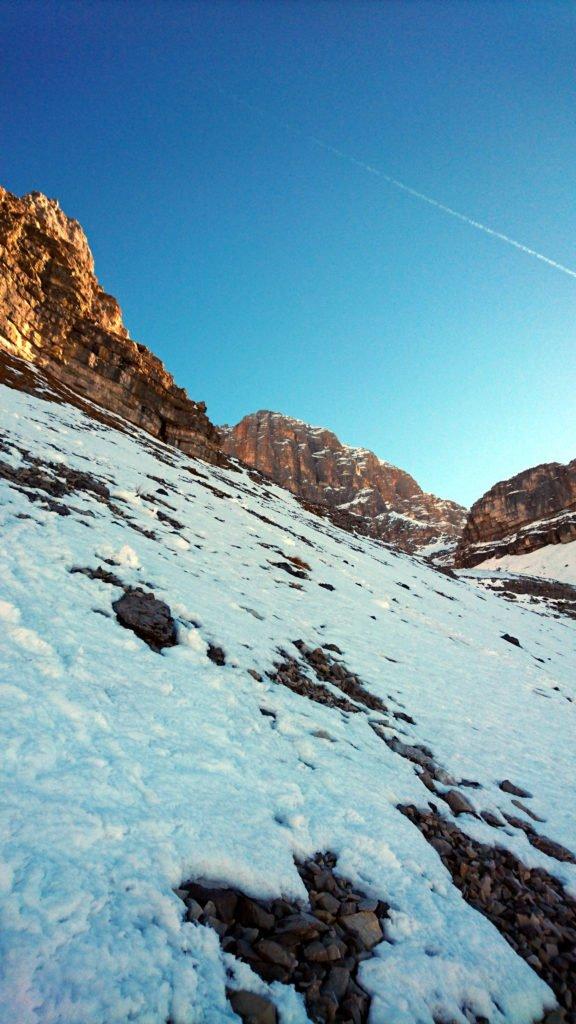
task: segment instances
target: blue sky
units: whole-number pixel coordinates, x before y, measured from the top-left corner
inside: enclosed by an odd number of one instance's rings
[[[0,182],[19,195],[35,188],[59,199],[64,210],[81,221],[92,245],[101,284],[119,299],[131,335],[155,351],[193,398],[205,400],[214,422],[233,422],[258,408],[269,408],[332,428],[347,443],[364,445],[412,473],[425,488],[469,504],[494,482],[533,464],[576,457],[576,280],[397,190],[367,171],[314,144],[313,135],[576,270],[575,171],[576,6],[567,3],[335,2],[139,2],[9,3],[0,1],[3,58],[0,67]]]

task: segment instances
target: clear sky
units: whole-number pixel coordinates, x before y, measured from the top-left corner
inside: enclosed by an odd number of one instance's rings
[[[81,221],[92,245],[101,284],[119,299],[130,334],[156,352],[193,398],[206,400],[213,421],[234,423],[249,411],[267,407],[331,428],[347,443],[363,445],[412,473],[425,488],[469,504],[493,483],[533,464],[576,457],[576,279],[473,228],[314,143],[311,135],[576,270],[576,4],[555,2],[363,2],[356,0],[205,2],[0,2],[0,182],[18,195],[36,188],[59,200],[64,210]]]

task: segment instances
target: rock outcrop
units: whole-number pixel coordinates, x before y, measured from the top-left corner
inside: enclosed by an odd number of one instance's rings
[[[130,339],[117,300],[103,291],[95,277],[93,258],[85,235],[78,222],[65,216],[57,202],[36,191],[19,198],[0,187],[0,348],[49,370],[56,379],[89,399],[187,453],[213,461],[219,458],[219,434],[206,415],[205,404],[192,401],[183,389],[177,387],[160,360],[144,346]]]
[[[332,432],[277,413],[261,411],[244,417],[235,427],[222,427],[224,451],[265,474],[311,506],[333,510],[345,521],[339,524],[348,529],[356,525],[358,530],[413,552],[434,544],[451,546],[459,536],[465,520],[465,510],[454,502],[425,493],[408,473],[380,459],[369,450],[343,445]]]
[[[576,459],[565,465],[557,463],[543,464],[524,471],[508,480],[497,483],[471,507],[455,558],[456,564],[462,567],[471,567],[491,558],[505,555],[526,553],[551,544],[566,543],[576,540]]]

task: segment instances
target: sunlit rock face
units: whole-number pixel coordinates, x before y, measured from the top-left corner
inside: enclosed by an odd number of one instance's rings
[[[223,447],[226,452],[262,472],[311,505],[324,506],[359,531],[395,544],[410,552],[423,550],[432,545],[454,546],[464,524],[465,510],[457,504],[426,493],[408,473],[380,459],[370,450],[343,445],[332,432],[277,413],[261,410],[244,418],[236,426],[223,428]]]
[[[103,291],[95,275],[93,257],[81,225],[64,214],[57,202],[36,191],[19,198],[0,187],[0,347],[50,370],[55,377],[93,401],[188,453],[212,460],[219,458],[219,434],[207,417],[204,404],[191,401],[184,390],[177,387],[160,360],[145,347],[130,339],[117,300]]]
[[[461,566],[473,566],[495,556],[530,552],[550,544],[567,543],[576,539],[576,459],[565,465],[557,463],[543,464],[526,470],[508,480],[499,482],[481,497],[471,508],[456,555],[456,563]]]

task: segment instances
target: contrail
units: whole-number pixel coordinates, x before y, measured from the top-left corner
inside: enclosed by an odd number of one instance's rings
[[[507,244],[570,276],[576,279],[576,271],[558,262],[530,247],[489,226],[466,215],[430,196],[387,174],[382,170],[323,140],[291,123],[275,117],[244,99],[217,86],[218,92],[256,114],[281,126],[290,133],[308,141],[320,148],[361,169],[374,176],[378,177],[400,191],[412,196],[474,228]]]

